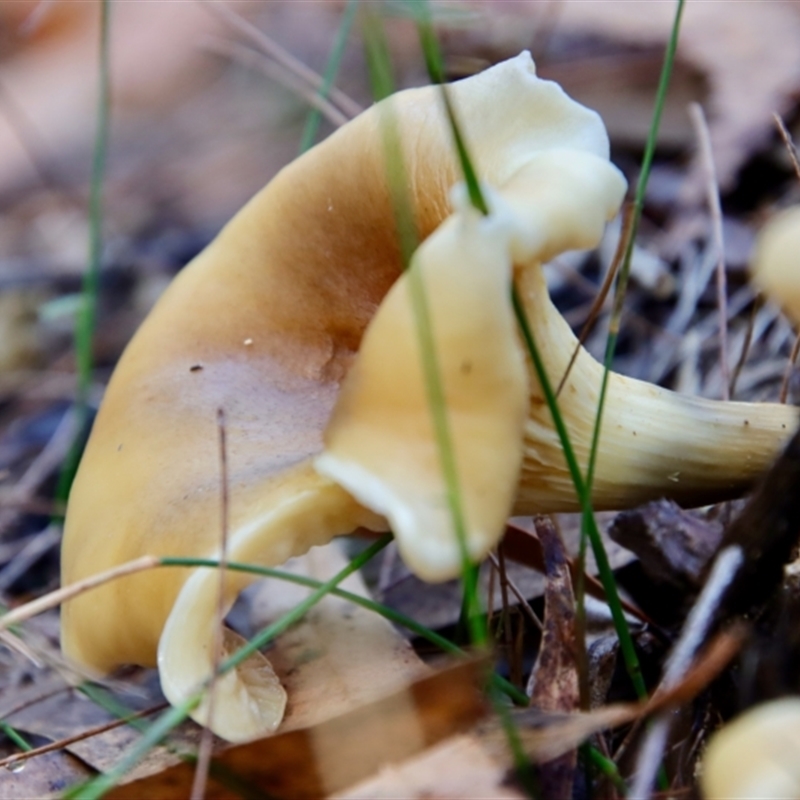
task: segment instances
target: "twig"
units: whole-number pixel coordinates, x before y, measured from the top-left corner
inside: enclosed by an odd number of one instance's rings
[[[28,116],[25,110],[16,100],[4,84],[0,81],[0,109],[31,164],[36,175],[43,186],[53,191],[62,192],[61,181],[54,173],[50,166],[53,159],[37,127]]]
[[[35,685],[41,693],[30,697],[26,697],[10,705],[0,707],[0,718],[6,719],[37,704],[57,695],[72,690],[73,686],[65,681],[61,676],[58,676],[60,680],[59,684],[56,688],[48,687],[45,681],[46,690],[42,690],[39,684]]]
[[[623,262],[629,238],[632,234],[632,229],[634,220],[633,207],[628,203],[624,209],[620,237],[610,266],[604,278],[603,283],[591,307],[575,348],[562,378],[556,390],[555,396],[558,398],[568,378],[575,361],[583,345],[591,331],[613,285],[619,270]]]
[[[160,559],[155,556],[147,555],[124,563],[116,567],[94,575],[49,593],[37,599],[16,608],[0,617],[0,631],[4,630],[29,618],[57,606],[74,597],[99,586],[125,576],[160,566]]]
[[[520,605],[529,618],[537,628],[541,631],[543,630],[543,624],[531,607],[518,587],[513,580],[506,573],[506,580],[508,587],[517,599]],[[491,552],[489,556],[495,567],[499,569],[498,558]]]
[[[762,302],[760,295],[757,295],[754,301],[752,310],[748,320],[745,337],[740,356],[734,368],[730,383],[729,396],[733,397],[735,394],[736,385],[749,353],[752,343],[756,317],[761,306]]]
[[[386,593],[392,586],[392,573],[398,557],[396,544],[393,540],[386,548],[382,557],[379,571],[379,575],[376,589],[377,599],[384,600]]]
[[[788,362],[786,366],[782,382],[779,397],[779,402],[783,404],[787,402],[789,390],[789,385],[792,373],[800,351],[800,333],[796,338],[790,354]]]
[[[9,648],[15,650],[35,666],[40,669],[46,666],[31,647],[14,633],[8,630],[0,630],[0,642]]]
[[[225,613],[225,588],[226,584],[229,523],[229,490],[225,416],[223,408],[218,408],[217,413],[218,441],[219,447],[221,514],[221,541],[218,574],[218,591],[216,615],[212,645],[212,674],[208,689],[208,706],[206,723],[202,733],[198,750],[197,761],[191,793],[191,800],[204,800],[213,745],[213,719],[215,708],[217,681],[223,646],[223,628]]]
[[[666,663],[663,677],[656,694],[669,691],[679,684],[688,671],[696,652],[704,640],[713,621],[723,595],[728,590],[744,560],[743,549],[737,545],[724,548],[716,557],[708,579],[689,616],[680,637]],[[639,752],[634,782],[629,796],[633,798],[649,798],[660,765],[671,725],[671,716],[661,713],[648,730]]]
[[[700,104],[694,102],[689,105],[689,113],[698,140],[699,154],[706,182],[707,196],[711,217],[713,242],[717,252],[716,275],[717,300],[719,319],[720,368],[722,375],[722,400],[730,400],[730,371],[728,361],[727,322],[727,288],[722,221],[722,213],[719,194],[719,190],[708,127]]]
[[[287,71],[261,53],[239,42],[231,42],[221,39],[209,38],[203,43],[206,49],[241,64],[257,69],[266,75],[302,97],[304,101],[321,112],[335,127],[342,127],[350,118],[343,113],[325,98],[321,96],[293,74]]]
[[[60,542],[61,538],[61,526],[51,524],[34,536],[29,539],[25,545],[0,572],[0,593],[5,591],[19,578],[27,572],[29,568]]]
[[[521,670],[513,657],[513,637],[511,627],[510,608],[505,559],[501,544],[497,549],[497,555],[492,558],[493,565],[497,568],[501,592],[503,634],[506,656],[509,666],[509,678],[514,685],[521,685]]]
[[[32,758],[51,752],[63,749],[70,745],[93,737],[122,726],[136,720],[158,712],[169,706],[168,702],[137,712],[123,718],[99,725],[72,736],[17,754],[0,759],[0,768],[12,768]]]
[[[53,435],[9,492],[2,495],[2,501],[18,505],[22,505],[29,502],[44,482],[58,467],[67,455],[78,432],[79,419],[75,409],[71,408],[64,414]],[[21,513],[19,508],[7,508],[0,510],[0,539]]]
[[[791,136],[782,119],[776,112],[773,117],[779,132],[783,140],[798,179],[800,179],[800,161],[798,161],[797,151]]]
[[[324,84],[323,78],[294,56],[257,27],[218,0],[205,0],[204,6],[227,25],[238,32],[264,53],[318,92]],[[335,87],[330,87],[328,94],[330,100],[342,110],[347,117],[355,117],[363,110],[359,105],[343,92]]]
[[[29,37],[34,35],[38,32],[52,9],[56,4],[57,0],[40,0],[18,27],[17,32],[21,37]]]

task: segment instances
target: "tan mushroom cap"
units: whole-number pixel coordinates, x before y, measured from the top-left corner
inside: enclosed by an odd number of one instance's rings
[[[224,407],[228,423],[230,483],[230,558],[272,564],[361,525],[384,530],[385,523],[312,468],[311,459],[322,450],[322,432],[366,325],[401,270],[376,108],[369,110],[281,172],[174,281],[127,348],[109,384],[70,497],[62,556],[62,578],[67,584],[144,554],[213,557],[220,541],[220,499],[216,409]],[[528,54],[453,86],[452,94],[480,172],[487,181],[503,184],[534,151],[555,146],[606,147],[602,124],[595,114],[570,101],[558,86],[538,79]],[[209,572],[173,569],[124,578],[64,605],[61,636],[66,654],[101,671],[126,662],[153,665],[162,630],[184,584],[188,608],[192,592],[216,592]],[[427,236],[448,214],[447,192],[458,178],[449,131],[437,89],[428,87],[401,93],[391,99],[400,126],[413,208],[421,237]],[[186,653],[184,661],[208,664],[211,618],[205,618],[204,652]],[[163,673],[178,670],[162,643]],[[229,602],[248,579],[231,579]]]
[[[62,556],[63,580],[67,584],[145,554],[215,557],[220,543],[220,472],[216,425],[217,409],[224,408],[227,420],[230,506],[229,559],[271,565],[361,526],[383,531],[390,516],[408,561],[424,576],[441,580],[459,571],[424,396],[407,301],[408,272],[387,297],[402,268],[387,184],[379,105],[362,115],[281,172],[174,281],[127,348],[108,387],[70,497]],[[559,381],[576,340],[548,298],[539,263],[566,249],[593,245],[623,196],[624,180],[608,162],[608,140],[598,116],[570,100],[557,85],[539,80],[527,53],[453,86],[450,93],[481,179],[497,189],[490,218],[482,220],[461,201],[449,221],[448,192],[459,176],[437,88],[413,89],[390,98],[402,145],[411,204],[423,243],[413,258],[431,301],[434,335],[467,506],[469,551],[478,558],[496,543],[509,511],[570,509],[577,507],[556,434],[516,335],[509,296],[513,271],[553,383]],[[764,468],[797,418],[793,408],[700,402],[616,376],[612,383],[595,489],[597,504],[624,506],[661,493],[703,501],[741,489]],[[165,695],[177,704],[209,676],[218,582],[214,570],[163,569],[122,579],[66,603],[62,618],[62,644],[68,656],[102,671],[123,663],[158,664]],[[279,723],[286,698],[265,659],[257,655],[218,687],[213,726],[218,734],[237,741],[271,730]],[[581,463],[585,463],[600,378],[599,364],[582,352],[560,399]],[[250,577],[229,574],[225,600],[229,605]],[[366,451],[354,453],[347,443],[367,420]],[[361,473],[352,481],[330,465],[341,457]],[[315,465],[331,415],[327,453]],[[383,482],[382,497],[358,487],[364,479],[372,488]],[[480,389],[462,397],[460,386]],[[204,705],[194,716],[205,722]]]

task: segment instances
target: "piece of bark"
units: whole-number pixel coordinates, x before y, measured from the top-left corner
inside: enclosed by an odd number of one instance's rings
[[[637,555],[646,573],[655,581],[668,583],[681,589],[697,590],[701,584],[706,567],[716,551],[722,538],[722,526],[719,522],[703,520],[694,512],[684,510],[673,502],[664,499],[618,514],[609,528],[609,536],[619,544]]]
[[[580,700],[576,648],[575,603],[572,587],[569,561],[565,547],[552,521],[546,517],[537,517],[535,523],[543,553],[546,579],[544,629],[538,655],[528,683],[528,690],[533,708],[554,713],[569,713],[578,709]],[[571,797],[577,762],[577,752],[572,750],[547,763],[541,765],[537,775],[539,787],[544,797]]]

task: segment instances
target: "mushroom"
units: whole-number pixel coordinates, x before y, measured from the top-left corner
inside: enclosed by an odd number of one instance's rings
[[[769,221],[759,235],[754,254],[752,268],[753,281],[758,288],[789,315],[795,324],[800,324],[800,260],[798,256],[800,249],[800,206],[794,206],[782,211]]]
[[[491,207],[489,216],[479,216],[456,188],[451,213],[447,195],[458,179],[458,167],[437,87],[403,91],[362,114],[277,175],[176,278],[129,344],[109,384],[70,496],[61,558],[65,584],[142,555],[219,557],[219,471],[215,424],[217,408],[224,408],[228,422],[230,523],[227,556],[269,566],[359,527],[394,531],[404,557],[422,577],[437,581],[457,575],[461,562],[448,515],[410,296],[417,280],[424,288],[465,511],[468,553],[479,559],[498,541],[508,514],[576,509],[577,505],[557,435],[517,334],[509,295],[515,279],[552,381],[559,381],[578,342],[549,300],[539,264],[566,249],[592,247],[624,197],[625,181],[608,160],[608,141],[600,117],[569,99],[556,84],[538,79],[528,53],[448,88]],[[692,502],[705,502],[741,491],[764,469],[796,420],[796,412],[781,406],[720,403],[683,397],[641,382],[612,375],[594,488],[597,507],[621,507],[665,494]],[[103,671],[125,662],[159,666],[163,690],[173,704],[182,701],[209,676],[218,583],[211,569],[161,571],[129,576],[66,603],[62,614],[62,648],[74,660]],[[286,699],[264,656],[244,664],[217,688],[213,730],[227,739],[244,740],[276,728]],[[398,245],[380,132],[388,107],[398,127],[410,203],[421,244],[405,273]],[[581,350],[559,400],[581,465],[586,464],[602,368]],[[225,602],[229,605],[251,577],[228,574]],[[203,705],[193,715],[204,723],[208,713]]]
[[[758,800],[800,798],[800,697],[785,697],[755,706],[742,714],[713,735],[704,754],[700,776],[703,795],[708,800]]]

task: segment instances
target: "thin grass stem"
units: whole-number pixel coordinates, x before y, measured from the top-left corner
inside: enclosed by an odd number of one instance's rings
[[[379,615],[391,622],[405,628],[417,636],[426,640],[446,653],[459,656],[466,656],[467,652],[453,642],[397,610],[366,597],[338,588],[330,590],[331,595],[338,597]],[[286,581],[317,590],[324,584],[319,580],[273,568],[254,565],[238,562],[227,562],[228,571],[251,573],[268,578]],[[161,565],[171,567],[216,568],[220,565],[217,560],[189,558],[168,557],[161,560]],[[494,685],[515,703],[521,705],[528,705],[528,697],[522,692],[499,675],[494,675],[491,680]]]
[[[445,397],[434,340],[433,323],[422,277],[418,270],[408,270],[408,283],[420,351],[424,380],[445,486],[446,497],[461,557],[466,614],[472,643],[480,647],[488,643],[488,632],[478,593],[478,571],[469,554],[467,546],[467,527]],[[403,153],[398,126],[391,105],[383,105],[381,125],[386,157],[387,172],[404,268],[408,267],[419,240],[410,200],[407,194]],[[370,79],[376,100],[384,99],[395,91],[387,40],[380,15],[371,10],[364,15],[363,28]]]
[[[34,748],[27,741],[14,727],[4,720],[0,720],[0,731],[18,747],[25,752],[31,751]]]
[[[348,0],[344,11],[331,54],[322,77],[322,83],[317,93],[319,99],[326,100],[334,84],[342,59],[347,41],[349,37],[358,7],[357,0]],[[299,154],[306,152],[313,144],[317,134],[321,120],[321,114],[318,108],[314,107],[309,112],[304,128],[299,149]]]
[[[176,727],[183,722],[201,701],[202,692],[189,698],[182,703],[169,709],[154,722],[116,765],[108,771],[89,781],[70,788],[64,795],[64,800],[97,800],[117,785],[127,772],[135,766],[151,749],[157,745]]]
[[[601,753],[596,747],[589,745],[586,749],[590,763],[599,770],[601,774],[611,781],[617,791],[624,797],[627,795],[627,786],[622,778],[616,765],[613,761]]]
[[[81,305],[76,319],[75,336],[75,353],[77,378],[76,401],[75,405],[77,421],[75,438],[60,471],[56,491],[56,501],[66,501],[82,454],[82,441],[89,415],[89,395],[91,387],[93,366],[93,342],[96,323],[100,272],[103,246],[103,190],[106,167],[109,132],[110,98],[110,16],[111,0],[102,0],[100,8],[99,63],[99,85],[96,128],[89,201],[89,251],[87,268],[83,276]]]
[[[644,204],[645,193],[655,152],[659,128],[676,53],[684,0],[678,0],[669,41],[666,51],[655,102],[655,106],[634,199],[631,222],[622,265],[616,280],[613,306],[603,363],[604,367],[586,476],[586,490],[590,498],[599,448],[603,413],[612,363],[618,339],[624,300],[629,277],[635,239]],[[584,510],[582,521],[582,537],[589,537],[620,640],[621,651],[634,686],[640,698],[646,697],[646,689],[632,639],[621,607],[618,603],[618,594],[602,541],[597,533],[595,519]]]

